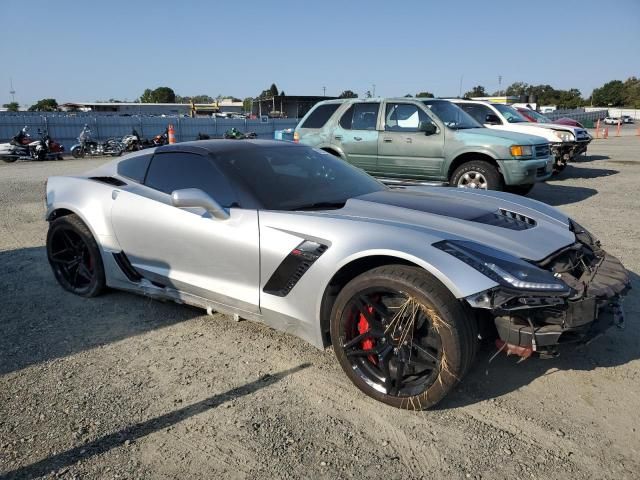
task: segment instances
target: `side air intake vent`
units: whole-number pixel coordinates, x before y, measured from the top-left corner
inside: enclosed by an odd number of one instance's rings
[[[267,282],[263,290],[266,293],[282,297],[286,296],[318,258],[327,250],[328,246],[311,241],[304,241],[289,253],[275,271]]]
[[[521,214],[501,208],[498,212],[486,214],[471,220],[471,221],[513,230],[524,230],[532,228],[536,226],[536,220]]]
[[[101,177],[89,177],[90,180],[98,181],[99,182],[109,184],[115,186],[123,186],[127,185],[126,183],[121,180],[117,179],[118,178],[103,176],[99,176]]]

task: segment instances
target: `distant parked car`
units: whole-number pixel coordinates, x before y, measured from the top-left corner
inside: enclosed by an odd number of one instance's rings
[[[543,181],[551,176],[554,157],[550,153],[549,142],[531,134],[496,131],[484,127],[451,102],[438,99],[397,98],[393,99],[363,99],[331,100],[318,103],[300,122],[294,133],[294,141],[324,150],[362,169],[386,183],[405,183],[431,181],[446,182],[453,186],[479,189],[502,190],[522,194],[528,193],[537,181]]]
[[[616,117],[611,117],[607,116],[604,120],[604,123],[608,125],[617,125],[619,122],[622,123],[622,121],[620,118]]]
[[[634,123],[634,119],[631,116],[627,115],[622,115],[621,118],[622,122],[625,123],[631,124]]]
[[[523,107],[514,107],[519,113],[531,122],[538,123],[550,123],[562,125],[566,125],[575,127],[584,128],[584,127],[581,123],[574,119],[566,117],[563,117],[558,119],[552,120],[540,113],[531,109]]]

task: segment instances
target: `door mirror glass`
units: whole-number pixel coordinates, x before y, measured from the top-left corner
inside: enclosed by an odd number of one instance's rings
[[[203,208],[213,215],[216,219],[225,220],[229,218],[229,214],[222,208],[218,202],[202,190],[195,188],[188,188],[173,191],[171,195],[171,201],[173,206],[180,208],[189,208],[198,207]]]
[[[494,114],[487,114],[485,117],[485,124],[494,125],[499,125],[502,123],[501,122],[498,116]]]
[[[420,129],[418,130],[424,132],[427,136],[435,134],[437,132],[437,128],[436,125],[431,122],[420,121],[418,129]]]

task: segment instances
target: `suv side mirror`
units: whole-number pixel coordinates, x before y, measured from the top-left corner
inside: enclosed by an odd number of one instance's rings
[[[216,218],[221,220],[225,220],[229,218],[229,214],[221,207],[219,203],[202,190],[195,188],[187,188],[173,191],[171,195],[171,202],[173,206],[180,208],[200,207],[205,209]]]
[[[436,125],[430,122],[424,122],[424,121],[419,123],[418,130],[424,132],[427,136],[435,134],[437,132],[437,128]]]
[[[499,125],[502,123],[497,115],[493,114],[487,114],[485,118],[485,124],[494,125]]]

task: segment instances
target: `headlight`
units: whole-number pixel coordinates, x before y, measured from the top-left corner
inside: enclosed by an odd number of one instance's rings
[[[562,293],[569,293],[570,289],[564,282],[557,278],[550,272],[539,268],[525,261],[495,249],[470,241],[446,240],[433,244],[433,246],[457,258],[496,282],[505,287],[530,291],[540,291]]]
[[[554,130],[554,133],[561,141],[566,142],[574,141],[575,137],[571,132],[559,130]]]
[[[531,157],[532,155],[532,146],[528,145],[514,145],[510,147],[510,151],[512,156],[517,158],[526,157]]]

